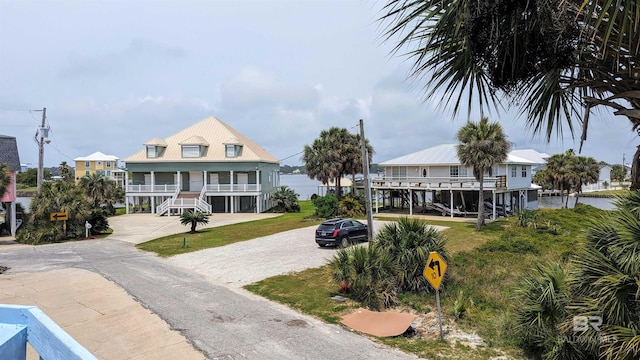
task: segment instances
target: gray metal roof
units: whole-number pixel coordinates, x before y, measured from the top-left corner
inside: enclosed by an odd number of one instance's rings
[[[386,166],[409,166],[432,165],[459,165],[460,163],[457,154],[457,148],[458,144],[443,144],[425,149],[383,162],[379,165]],[[540,153],[532,149],[527,149],[523,150],[514,150],[508,153],[507,160],[503,163],[512,164],[540,164],[545,162]]]
[[[0,163],[6,163],[11,170],[16,172],[21,170],[19,155],[16,138],[14,137],[4,135],[0,135]]]

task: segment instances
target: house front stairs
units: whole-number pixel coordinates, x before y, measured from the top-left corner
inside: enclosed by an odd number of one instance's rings
[[[212,209],[210,204],[203,200],[203,193],[182,191],[177,191],[173,196],[165,201],[156,208],[156,215],[159,216],[165,215],[170,216],[173,214],[182,214],[185,209],[203,212],[206,214],[211,214]]]

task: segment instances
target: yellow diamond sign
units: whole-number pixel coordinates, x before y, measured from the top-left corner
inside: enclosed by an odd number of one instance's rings
[[[447,266],[446,262],[443,260],[437,252],[430,252],[423,274],[427,281],[433,286],[435,290],[439,290],[443,277],[444,277]]]

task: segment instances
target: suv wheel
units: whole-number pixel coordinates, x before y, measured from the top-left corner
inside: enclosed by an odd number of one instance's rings
[[[350,245],[350,241],[348,237],[346,236],[342,236],[340,239],[339,243],[340,247],[345,248],[349,246]]]

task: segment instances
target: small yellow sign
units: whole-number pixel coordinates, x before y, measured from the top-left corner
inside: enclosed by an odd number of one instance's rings
[[[433,286],[435,290],[439,290],[443,277],[444,277],[447,266],[446,262],[443,260],[437,252],[430,252],[423,274],[427,281]]]
[[[53,212],[51,213],[50,214],[50,221],[61,221],[68,220],[68,213],[66,212]]]

